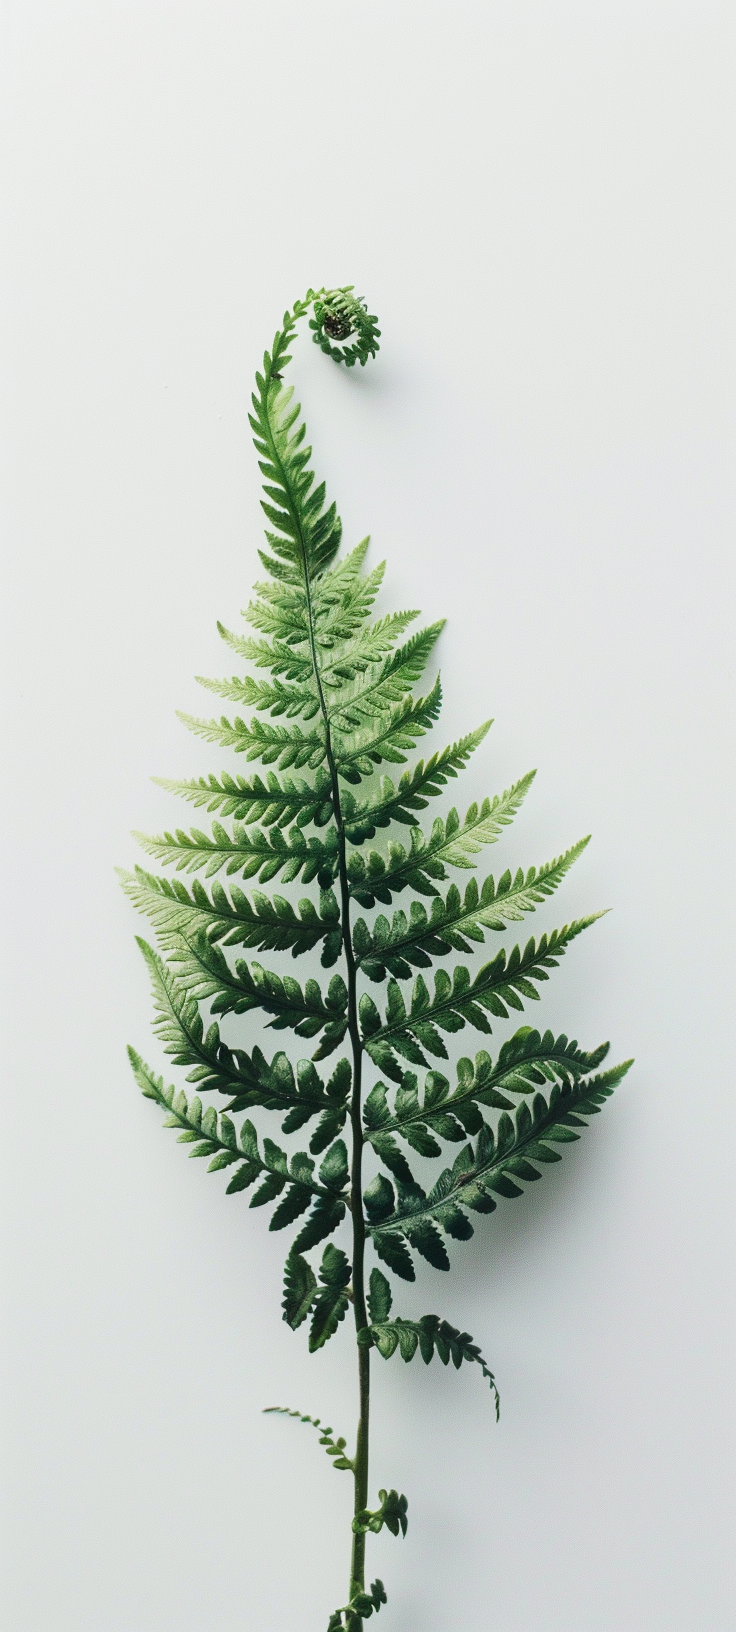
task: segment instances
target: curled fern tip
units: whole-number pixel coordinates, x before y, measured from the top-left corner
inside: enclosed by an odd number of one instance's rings
[[[309,325],[313,332],[313,341],[334,360],[352,368],[357,360],[363,367],[370,356],[375,357],[379,349],[378,340],[380,333],[375,316],[369,314],[364,299],[354,294],[352,285],[340,289],[323,291],[314,300],[314,315]],[[347,341],[355,336],[351,345],[337,343]]]

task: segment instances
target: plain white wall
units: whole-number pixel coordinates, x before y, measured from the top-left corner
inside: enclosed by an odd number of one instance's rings
[[[146,982],[112,866],[137,858],[129,831],[188,819],[148,778],[210,770],[223,758],[182,731],[173,710],[209,708],[192,675],[233,672],[214,620],[235,621],[258,571],[258,473],[245,419],[252,374],[284,308],[310,284],[356,281],[384,330],[379,362],[348,376],[303,342],[293,364],[321,471],[338,499],[350,544],[369,530],[388,566],[383,608],[416,604],[449,620],[439,650],[447,699],[436,746],[492,713],[497,721],[456,795],[462,805],[538,765],[536,789],[490,867],[543,862],[588,830],[595,839],[539,927],[603,905],[615,909],[569,955],[544,1003],[548,1022],[637,1061],[617,1099],[553,1175],[480,1226],[447,1279],[423,1268],[404,1312],[436,1309],[474,1333],[497,1370],[503,1401],[498,1429],[480,1376],[376,1362],[373,1484],[395,1484],[410,1497],[409,1539],[371,1542],[370,1566],[389,1586],[386,1632],[721,1632],[736,1625],[725,1557],[730,1528],[732,1051],[732,551],[727,473],[733,402],[733,9],[732,5],[468,0],[451,6],[333,0],[258,6],[245,0],[7,0],[4,8],[8,483],[6,958],[4,1169],[7,1196],[5,1622],[8,1632],[315,1632],[345,1595],[350,1494],[307,1431],[258,1414],[270,1402],[297,1405],[352,1433],[355,1388],[348,1328],[315,1360],[280,1321],[282,1238],[184,1155],[128,1074],[126,1040],[157,1061]]]

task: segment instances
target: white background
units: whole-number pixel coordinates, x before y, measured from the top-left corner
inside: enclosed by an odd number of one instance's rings
[[[445,1278],[425,1267],[399,1300],[406,1314],[434,1308],[477,1336],[500,1378],[501,1427],[480,1376],[376,1361],[373,1486],[395,1484],[410,1497],[409,1539],[372,1541],[368,1561],[390,1589],[384,1632],[720,1632],[736,1624],[725,1558],[730,1529],[732,1050],[732,536],[727,469],[732,393],[734,7],[712,3],[297,3],[7,0],[4,8],[9,601],[3,648],[8,660],[4,1168],[7,1193],[5,1627],[14,1632],[318,1632],[346,1591],[350,1482],[333,1474],[310,1431],[258,1414],[270,1402],[301,1406],[352,1434],[356,1386],[348,1327],[315,1359],[279,1318],[283,1239],[193,1163],[134,1088],[123,1049],[130,1039],[161,1065],[132,915],[112,871],[137,859],[131,833],[188,819],[148,778],[244,766],[184,733],[174,708],[210,711],[192,676],[233,672],[214,621],[236,622],[258,571],[258,473],[245,418],[252,375],[283,311],[310,284],[356,282],[384,330],[379,361],[348,376],[303,341],[293,364],[320,470],[339,502],[349,544],[371,530],[374,561],[389,558],[382,609],[410,604],[449,620],[439,649],[446,699],[436,747],[492,713],[497,721],[455,796],[462,807],[537,765],[534,793],[489,866],[541,863],[590,830],[595,839],[538,927],[605,905],[614,909],[569,955],[545,1001],[545,1020],[637,1062],[614,1104],[535,1191],[484,1222]]]

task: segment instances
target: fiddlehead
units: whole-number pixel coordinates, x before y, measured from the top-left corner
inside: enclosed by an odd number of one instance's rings
[[[352,367],[357,360],[363,367],[370,356],[375,358],[379,349],[378,340],[380,333],[375,316],[369,314],[363,298],[355,296],[352,285],[340,289],[320,292],[314,299],[314,315],[309,324],[313,332],[313,341],[332,359]],[[350,346],[337,343],[348,341],[352,336],[356,336]]]

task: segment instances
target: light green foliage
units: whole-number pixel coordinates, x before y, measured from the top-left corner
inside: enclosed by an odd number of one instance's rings
[[[123,887],[153,928],[159,950],[139,941],[152,984],[156,1034],[173,1064],[184,1068],[193,1096],[166,1084],[131,1050],[137,1084],[210,1171],[228,1168],[227,1195],[250,1191],[250,1208],[268,1208],[270,1230],[290,1230],[281,1307],[291,1331],[307,1325],[309,1351],[321,1351],[353,1310],[362,1407],[354,1455],[318,1419],[271,1407],[315,1427],[334,1467],[354,1475],[350,1601],[329,1620],[330,1632],[356,1632],[387,1600],[380,1580],[365,1588],[365,1536],[406,1533],[407,1498],[382,1488],[377,1508],[368,1506],[368,1397],[371,1354],[478,1365],[499,1405],[495,1379],[472,1336],[438,1316],[392,1317],[392,1284],[374,1262],[366,1289],[366,1248],[399,1280],[414,1281],[417,1254],[438,1270],[450,1269],[448,1245],[473,1236],[473,1219],[522,1194],[600,1110],[631,1062],[600,1072],[608,1044],[586,1050],[562,1035],[507,1023],[540,997],[540,988],[598,913],[499,948],[493,939],[546,905],[588,843],[586,837],[552,861],[470,879],[486,848],[502,839],[530,789],[534,771],[460,815],[454,806],[423,826],[422,815],[460,773],[488,734],[487,720],[456,742],[409,762],[420,739],[436,725],[442,698],[439,674],[430,674],[443,621],[414,628],[418,612],[376,609],[385,567],[367,567],[368,539],[340,558],[341,522],[311,469],[304,422],[283,377],[298,320],[308,315],[315,344],[349,368],[377,354],[379,331],[361,299],[347,289],[310,293],[286,315],[257,376],[250,421],[263,480],[266,546],[259,554],[266,574],[245,610],[243,631],[217,626],[230,654],[248,671],[200,683],[235,709],[219,719],[181,718],[201,738],[262,768],[242,774],[221,765],[194,779],[159,778],[162,787],[211,817],[211,824],[138,836],[145,854],[175,874],[169,879],[138,869],[121,875]],[[313,1044],[310,1059],[264,1053],[255,1040],[260,1025]],[[329,974],[295,979],[287,962],[272,968],[236,954],[242,949],[294,959],[311,954]],[[468,1028],[499,1039],[493,1049],[449,1063],[451,1038]],[[305,1129],[306,1149],[283,1148],[250,1119],[274,1111],[287,1138]],[[271,883],[308,892],[297,899],[255,887]],[[474,969],[467,961],[490,938],[486,961]],[[223,1096],[223,1108],[202,1104],[201,1093]],[[439,1164],[430,1180],[415,1158]]]
[[[354,1463],[346,1456],[346,1442],[344,1438],[332,1439],[333,1431],[331,1427],[322,1425],[319,1418],[315,1418],[285,1407],[272,1407],[264,1409],[264,1414],[278,1414],[293,1418],[310,1425],[320,1432],[319,1444],[326,1450],[326,1454],[332,1459],[332,1467],[339,1471],[354,1471]]]

